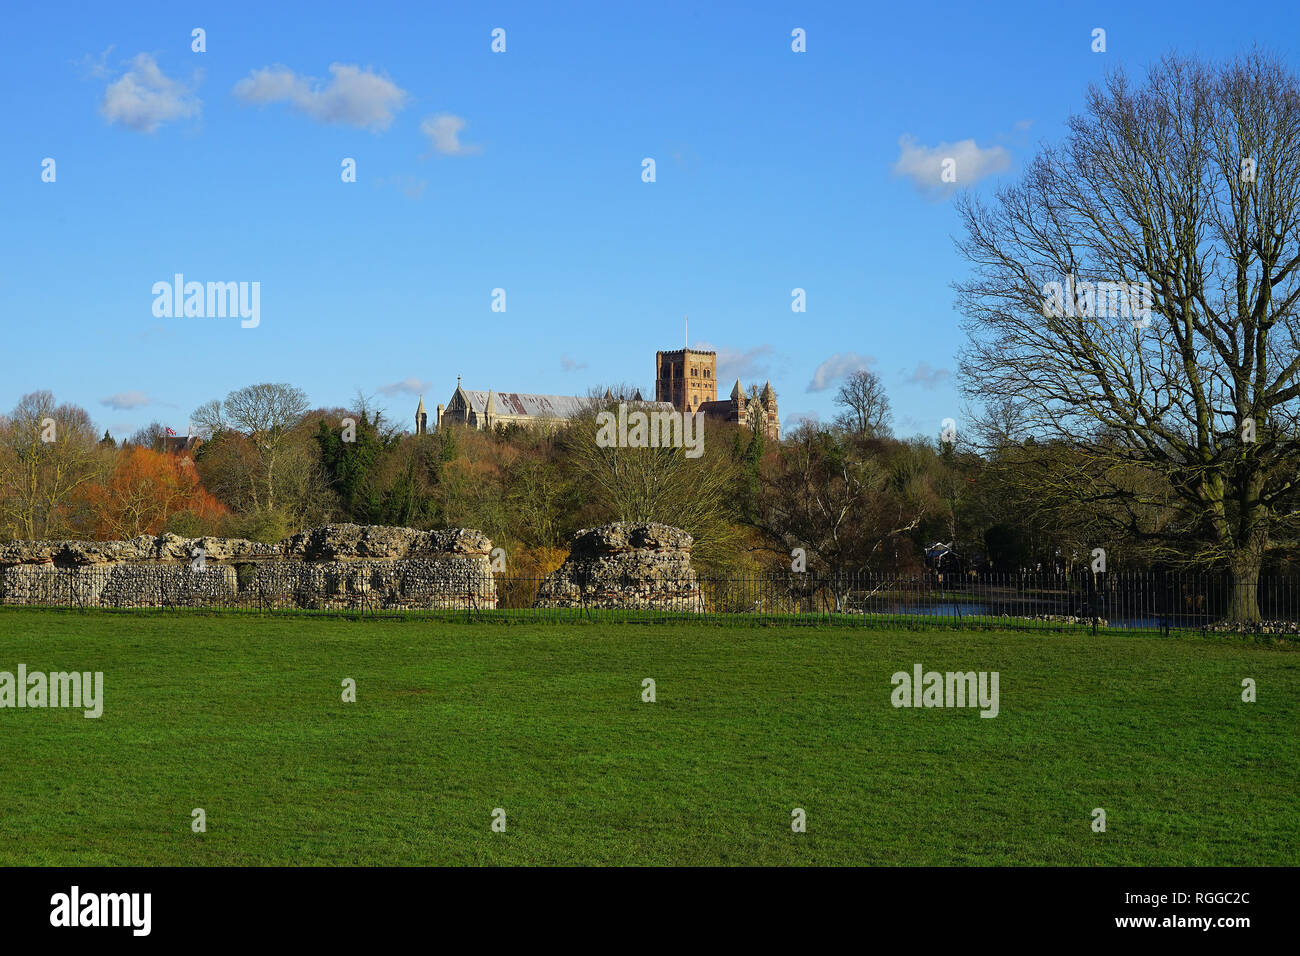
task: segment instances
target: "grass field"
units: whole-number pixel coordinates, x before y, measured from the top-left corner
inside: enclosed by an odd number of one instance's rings
[[[0,864],[141,864],[1296,864],[1300,859],[1300,650],[1239,639],[985,631],[558,624],[504,625],[219,614],[109,614],[0,610],[0,671],[103,671],[104,714],[87,720],[79,710],[0,709]],[[1000,715],[981,720],[976,709],[894,709],[890,677],[920,662],[926,669],[1000,672]],[[1257,680],[1258,702],[1242,703],[1241,681]],[[191,810],[206,810],[208,832],[191,832]],[[795,806],[807,811],[807,833],[790,830]],[[642,679],[655,679],[657,702],[642,703]],[[343,678],[356,680],[357,702],[341,701]],[[1107,832],[1090,829],[1096,806],[1107,810]],[[506,810],[506,832],[491,832],[491,814]]]

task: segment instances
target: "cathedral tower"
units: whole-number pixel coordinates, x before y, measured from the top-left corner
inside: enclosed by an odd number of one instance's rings
[[[671,403],[676,409],[693,413],[703,404],[717,400],[716,364],[716,352],[685,348],[678,350],[656,352],[656,377],[655,400]]]

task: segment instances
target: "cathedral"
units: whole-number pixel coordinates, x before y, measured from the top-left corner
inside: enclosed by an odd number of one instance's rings
[[[760,391],[755,387],[748,397],[738,378],[728,399],[717,400],[716,352],[686,349],[656,352],[656,400],[670,403],[676,409],[693,413],[702,411],[708,420],[720,421],[758,430],[771,440],[780,440],[780,429],[776,397],[769,380]]]
[[[738,378],[728,399],[717,400],[716,352],[688,348],[656,352],[655,401],[644,401],[639,392],[632,399],[647,409],[676,410],[691,413],[702,412],[707,419],[760,430],[769,440],[780,440],[780,429],[776,397],[769,381],[759,390],[755,385],[747,395]],[[416,434],[424,434],[451,424],[459,424],[481,430],[512,423],[533,427],[557,427],[578,416],[592,404],[588,397],[463,389],[458,376],[457,388],[446,404],[438,404],[432,424],[421,395],[415,414]]]
[[[460,424],[480,430],[491,430],[498,425],[517,424],[533,427],[556,427],[579,415],[590,403],[590,399],[578,396],[552,395],[511,392],[472,390],[463,388],[458,377],[457,387],[446,404],[437,404],[433,430],[439,429],[449,424]],[[424,434],[430,430],[427,412],[421,396],[416,412],[416,434]]]

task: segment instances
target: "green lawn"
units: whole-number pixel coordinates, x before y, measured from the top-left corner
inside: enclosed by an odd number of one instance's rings
[[[1300,861],[1300,651],[1243,639],[997,631],[556,624],[506,625],[219,614],[122,614],[0,610],[0,671],[104,671],[104,715],[95,721],[70,710],[0,709],[0,864],[1295,864]],[[975,709],[894,709],[890,676],[919,662],[934,670],[998,670],[1001,715],[982,720]],[[1240,701],[1244,677],[1258,681],[1258,703]],[[208,833],[191,832],[191,809],[207,811]],[[358,702],[341,702],[341,681],[356,679]],[[807,811],[807,833],[790,831],[795,806]],[[1095,806],[1108,812],[1107,833],[1089,827]],[[657,703],[640,701],[645,677],[657,681]],[[506,809],[506,832],[489,828],[496,807]]]

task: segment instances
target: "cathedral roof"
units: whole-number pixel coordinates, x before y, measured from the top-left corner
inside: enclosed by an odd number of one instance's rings
[[[548,417],[565,419],[577,416],[588,406],[589,399],[577,396],[551,395],[508,392],[467,390],[462,388],[461,392],[465,395],[470,409],[484,415],[488,410],[488,401],[491,396],[493,413],[540,418]]]

